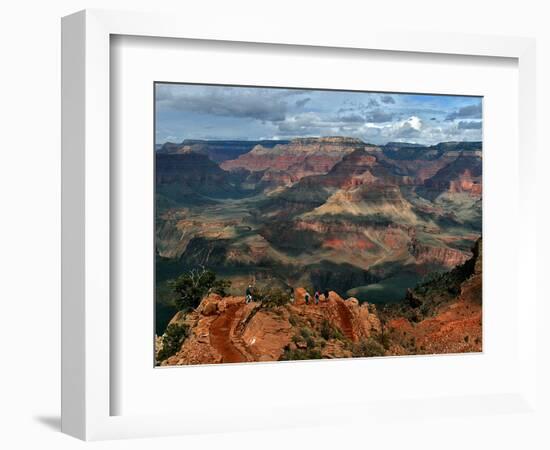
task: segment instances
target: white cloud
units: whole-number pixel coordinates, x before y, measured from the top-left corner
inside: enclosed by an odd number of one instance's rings
[[[410,118],[405,121],[405,123],[409,124],[410,127],[418,131],[419,130],[422,128],[422,121],[419,117],[415,116],[411,116]]]

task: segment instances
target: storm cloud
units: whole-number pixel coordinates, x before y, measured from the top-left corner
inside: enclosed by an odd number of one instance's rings
[[[379,99],[385,104],[395,104],[395,100],[392,96],[388,95],[384,95]]]
[[[463,118],[481,118],[481,102],[478,103],[462,107],[455,111],[447,115],[446,119],[447,121]]]
[[[157,98],[157,106],[159,110],[168,109],[185,112],[194,112],[199,114],[219,116],[250,118],[265,121],[280,121],[285,119],[289,106],[286,99],[295,92],[258,88],[223,88],[211,89],[201,86],[196,89],[186,89],[181,86],[161,85]],[[302,107],[309,99],[298,100]],[[263,101],[258,100],[263,97]]]
[[[388,122],[392,120],[394,115],[392,112],[379,109],[373,111],[366,115],[366,121],[368,122],[375,123],[379,123]]]
[[[462,130],[473,129],[481,129],[482,126],[481,121],[459,121],[457,125],[458,129]]]

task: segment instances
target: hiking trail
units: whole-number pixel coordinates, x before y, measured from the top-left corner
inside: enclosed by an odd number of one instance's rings
[[[345,336],[354,342],[355,338],[353,331],[352,319],[352,315],[349,309],[345,304],[344,301],[336,301],[337,308],[340,319],[341,329]]]
[[[231,363],[246,362],[247,359],[232,342],[232,330],[234,327],[234,323],[238,320],[236,316],[242,305],[232,305],[227,307],[224,313],[219,315],[212,323],[210,331],[210,344],[219,352],[222,357],[222,363]]]

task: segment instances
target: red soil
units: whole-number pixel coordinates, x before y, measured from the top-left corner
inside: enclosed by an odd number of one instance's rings
[[[336,301],[338,312],[340,319],[340,326],[342,331],[346,337],[353,341],[355,340],[355,337],[353,331],[352,319],[352,315],[350,311],[343,301]]]
[[[222,363],[228,363],[245,362],[248,360],[245,357],[232,342],[232,334],[233,325],[238,321],[237,312],[243,307],[240,305],[232,305],[227,307],[225,313],[216,318],[212,324],[210,330],[210,343],[219,353],[222,357]]]

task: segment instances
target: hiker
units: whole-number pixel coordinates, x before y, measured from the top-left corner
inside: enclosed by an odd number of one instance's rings
[[[295,299],[294,296],[294,289],[291,287],[290,286],[289,291],[290,303],[294,303]]]
[[[310,294],[306,291],[304,298],[305,300],[305,304],[308,305],[309,303]]]
[[[319,303],[320,295],[319,291],[315,291],[314,297],[314,301],[317,306]]]
[[[328,301],[329,297],[329,291],[330,290],[326,289],[324,291],[324,297],[325,301]]]
[[[245,303],[247,304],[251,302],[253,300],[252,293],[252,285],[249,285],[246,290],[246,299]]]

